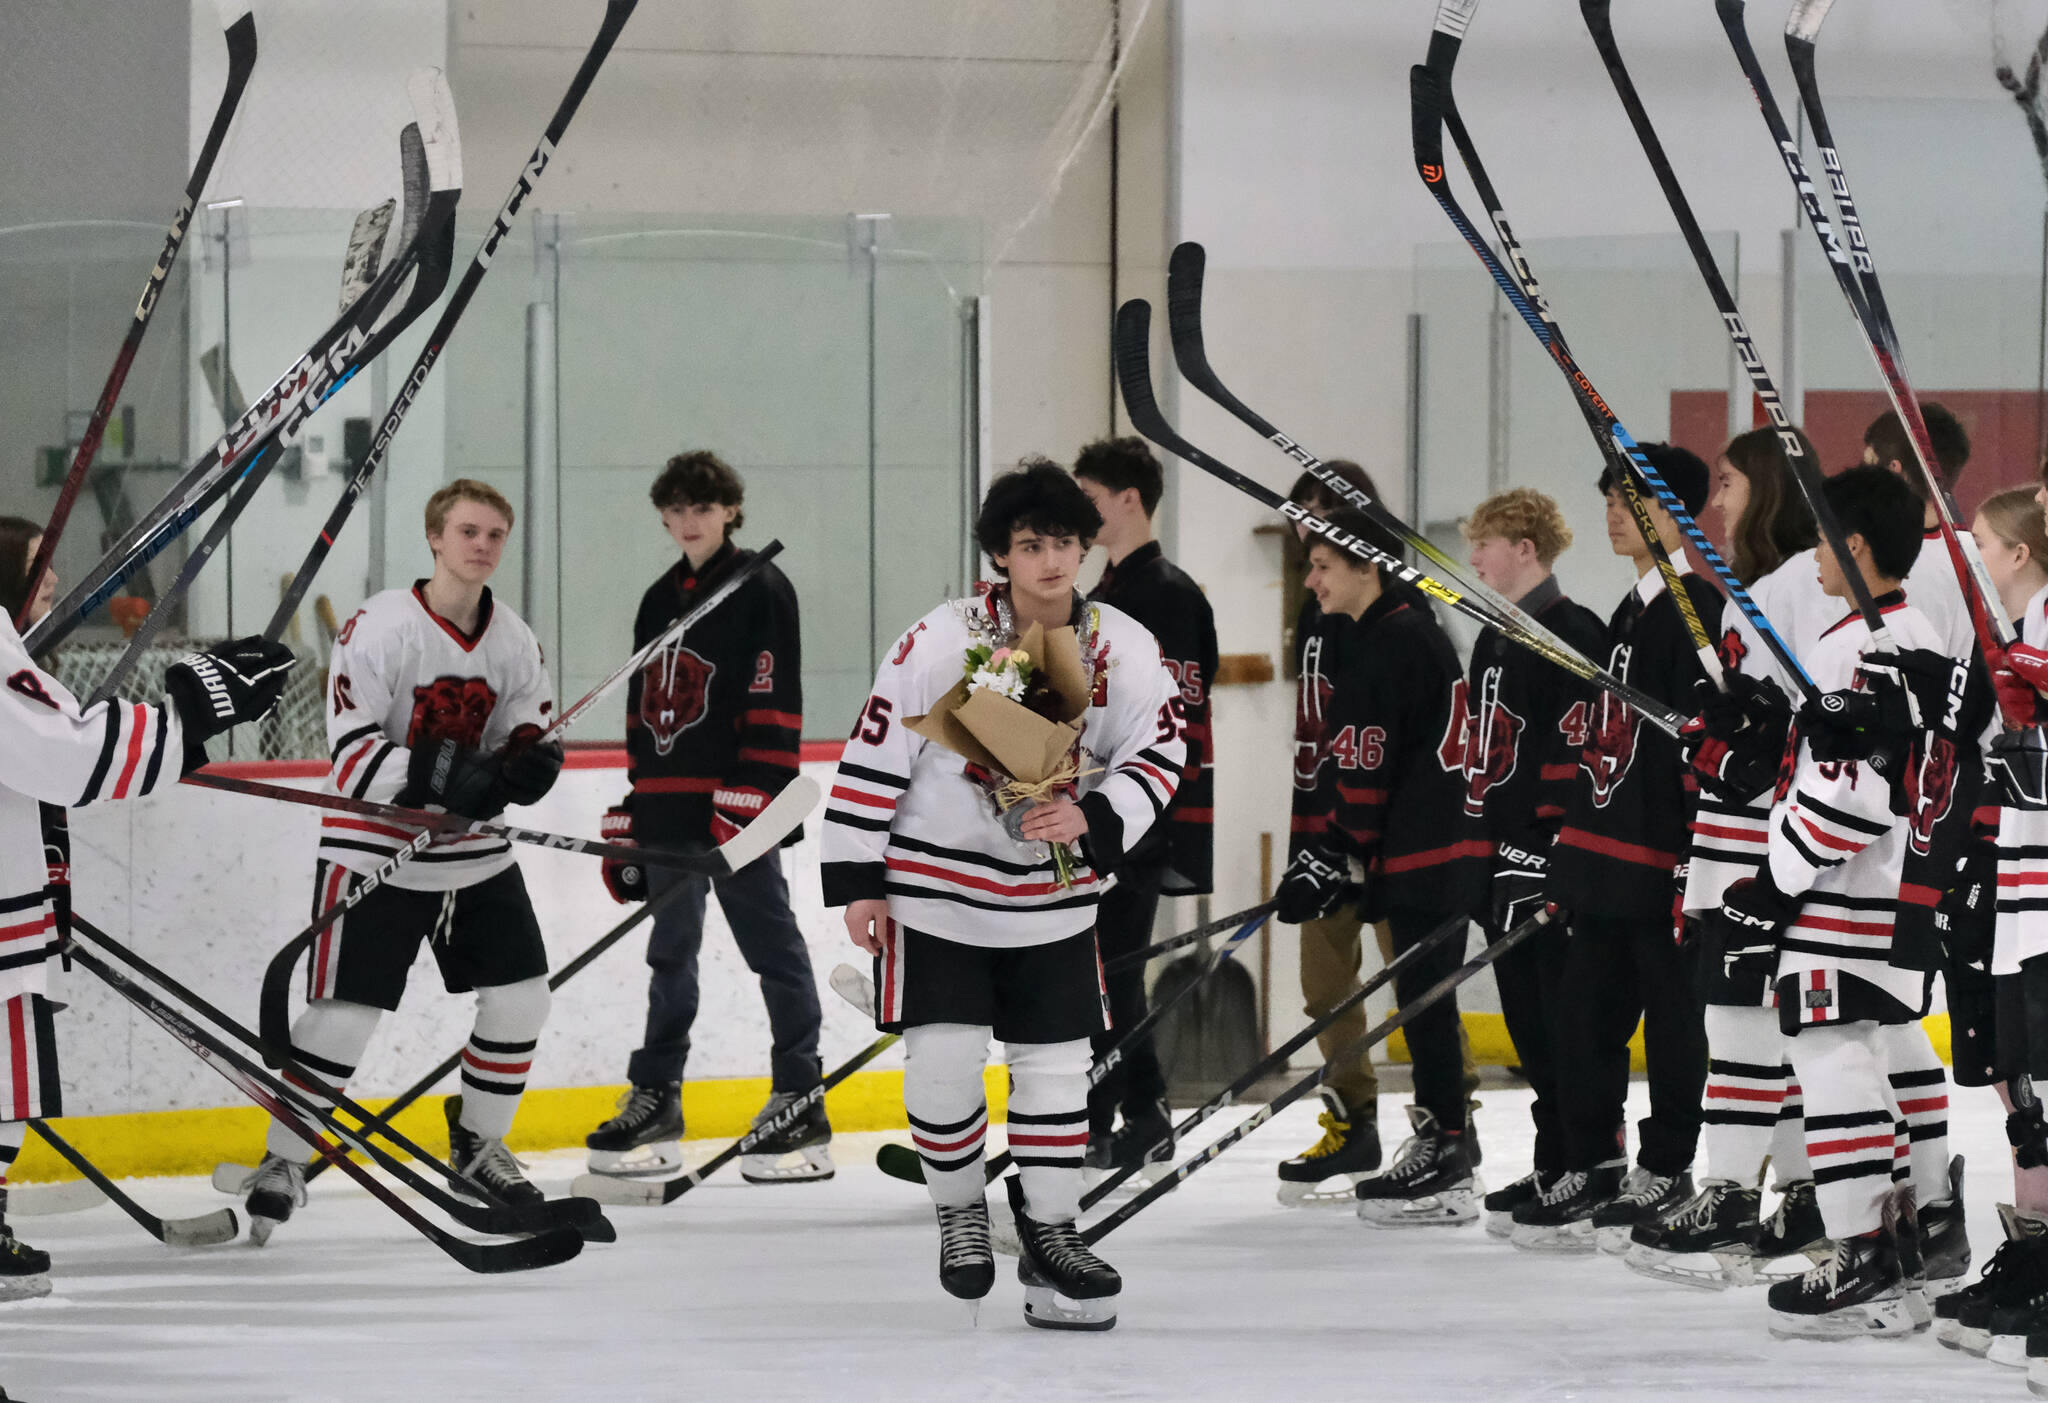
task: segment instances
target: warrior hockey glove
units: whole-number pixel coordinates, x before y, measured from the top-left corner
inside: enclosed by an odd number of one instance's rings
[[[499,807],[535,804],[551,790],[561,770],[564,762],[564,748],[559,740],[540,743],[541,729],[529,722],[515,729],[500,755]]]
[[[188,773],[206,763],[204,742],[236,725],[259,719],[273,710],[282,694],[288,672],[296,660],[289,648],[256,635],[223,644],[213,650],[189,654],[169,665],[164,682],[168,699],[180,716],[185,744],[183,773]]]
[[[1491,912],[1493,928],[1500,933],[1512,931],[1544,908],[1544,886],[1547,875],[1548,853],[1504,842],[1498,844],[1491,888]]]
[[[601,876],[614,902],[626,904],[648,900],[649,893],[644,866],[635,861],[608,858],[602,863]],[[608,843],[634,844],[633,819],[630,807],[622,805],[608,809],[601,822],[600,835]]]
[[[769,797],[763,790],[750,786],[721,786],[714,790],[712,803],[711,834],[714,844],[722,845],[732,839],[766,807]]]
[[[1728,886],[1719,909],[1708,914],[1705,921],[1717,927],[1725,976],[1732,980],[1744,975],[1760,976],[1768,981],[1775,977],[1781,932],[1797,915],[1801,902],[1781,891],[1766,868],[1756,876],[1741,879]]]
[[[407,785],[398,798],[400,804],[415,807],[434,805],[471,820],[496,818],[504,806],[501,790],[502,757],[472,748],[452,739],[421,742],[410,750]]]
[[[1791,708],[1774,681],[1726,672],[1729,690],[1725,693],[1704,678],[1695,689],[1699,713],[1680,730],[1680,745],[1702,788],[1716,797],[1734,803],[1749,803],[1774,785],[1782,762],[1791,725]]]
[[[1348,860],[1339,852],[1305,846],[1295,854],[1276,892],[1275,917],[1284,923],[1297,924],[1326,915],[1337,906],[1350,879]]]

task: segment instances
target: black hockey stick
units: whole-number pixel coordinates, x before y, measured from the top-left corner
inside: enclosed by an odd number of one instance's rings
[[[1083,1240],[1092,1246],[1143,1209],[1179,1186],[1185,1179],[1321,1084],[1328,1074],[1331,1062],[1357,1055],[1380,1042],[1431,1007],[1519,943],[1553,920],[1552,913],[1546,908],[1441,979],[1417,999],[1395,1011],[1368,1032],[1339,1050],[1337,1054],[1190,1158],[1082,1233]]]
[[[1581,0],[1582,16],[1722,322],[1737,357],[1749,377],[1755,395],[1775,431],[1789,467],[1830,550],[1842,561],[1850,558],[1843,529],[1823,490],[1824,474],[1806,451],[1728,286],[1623,61],[1611,24],[1611,0]],[[1874,647],[1887,652],[1895,646],[1861,572],[1844,572],[1856,608],[1869,629]]]
[[[43,1119],[31,1118],[27,1124],[111,1202],[158,1241],[170,1246],[210,1246],[233,1240],[239,1232],[239,1223],[232,1209],[222,1209],[189,1218],[167,1220],[147,1211],[83,1154],[65,1140]]]
[[[633,1180],[587,1172],[572,1181],[571,1194],[611,1206],[663,1206],[683,1196],[725,1165],[753,1151],[755,1147],[792,1126],[835,1087],[901,1039],[895,1034],[883,1034],[825,1076],[818,1084],[698,1168],[675,1178],[664,1180]]]
[[[1470,924],[1470,917],[1460,915],[1448,919],[1368,979],[1338,1003],[1238,1076],[1231,1084],[1188,1115],[1172,1130],[1175,1142],[1231,1104],[1267,1076],[1286,1068],[1293,1054],[1312,1041],[1338,1019],[1396,979],[1403,970],[1454,937],[1462,939]],[[1080,1204],[1083,1210],[1093,1207],[1150,1162],[1148,1153],[1138,1165],[1126,1166],[1105,1177],[1084,1194]]]
[[[539,141],[521,169],[510,194],[431,331],[379,427],[366,457],[354,467],[325,523],[284,592],[263,636],[280,639],[365,490],[386,458],[390,444],[437,361],[519,211],[545,171],[588,90],[639,0],[610,0],[598,32]]]
[[[1271,913],[1274,902],[1266,901],[1232,914],[1214,919],[1194,928],[1106,961],[1104,967],[1106,971],[1113,971],[1148,962],[1159,956],[1182,948],[1225,930],[1229,930],[1257,917]]]
[[[1641,690],[1621,681],[1570,649],[1558,653],[1486,605],[1326,521],[1184,440],[1167,421],[1154,399],[1149,366],[1150,305],[1141,298],[1125,302],[1116,316],[1113,347],[1118,382],[1130,421],[1139,434],[1350,553],[1483,624],[1494,627],[1563,668],[1626,701],[1651,722],[1674,736],[1687,718]]]
[[[320,1154],[329,1148],[313,1115],[297,1108],[290,1095],[290,1087],[262,1070],[215,1035],[195,1025],[163,998],[106,963],[97,953],[74,943],[68,950],[72,959],[98,977]],[[466,1268],[482,1274],[536,1269],[571,1259],[580,1253],[585,1239],[575,1227],[561,1225],[505,1242],[475,1243],[456,1236],[428,1219],[363,1166],[342,1158],[343,1170],[411,1227]]]
[[[183,243],[192,216],[221,149],[257,58],[257,37],[249,0],[218,0],[229,62],[226,86],[167,233],[164,246],[149,275],[100,396],[90,416],[28,572],[27,590],[16,623],[25,626],[29,607],[37,597],[78,496],[95,459],[105,431]]]

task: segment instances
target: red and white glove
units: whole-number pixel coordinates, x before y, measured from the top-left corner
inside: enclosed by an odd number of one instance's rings
[[[608,858],[602,863],[601,874],[608,891],[616,903],[624,904],[647,900],[649,895],[644,865],[631,860]],[[623,805],[608,809],[601,822],[600,835],[608,843],[635,844],[631,809]]]
[[[769,802],[769,796],[762,790],[749,786],[720,786],[714,790],[711,835],[714,843],[721,846],[736,836],[740,830],[759,816]]]
[[[2024,726],[2033,722],[2039,701],[2048,694],[2048,652],[2016,641],[2005,649],[2003,656],[1992,658],[1992,674],[2001,709],[2014,724]]]

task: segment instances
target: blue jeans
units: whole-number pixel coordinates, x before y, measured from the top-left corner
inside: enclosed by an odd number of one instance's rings
[[[724,879],[688,875],[650,864],[648,870],[650,900],[682,882],[693,888],[655,913],[646,956],[651,973],[644,1043],[630,1058],[627,1076],[634,1085],[657,1086],[681,1081],[700,996],[698,968],[707,895],[714,888],[743,959],[759,980],[772,1032],[771,1073],[774,1092],[803,1092],[820,1081],[819,1043],[822,1017],[813,970],[804,940],[792,915],[778,852],[772,852]]]

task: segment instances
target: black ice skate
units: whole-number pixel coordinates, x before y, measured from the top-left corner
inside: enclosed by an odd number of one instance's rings
[[[1997,1364],[2021,1368],[2028,1367],[2027,1342],[2031,1335],[2048,1329],[2048,1253],[2041,1250],[2040,1239],[2031,1239],[2027,1248],[2004,1274],[1992,1298],[1959,1317],[1971,1335],[1964,1348]],[[1972,1347],[1980,1338],[1984,1342],[1981,1350]],[[1976,1327],[1982,1322],[1981,1335]]]
[[[1690,1201],[1693,1196],[1693,1186],[1689,1170],[1674,1176],[1659,1175],[1640,1165],[1630,1167],[1619,1193],[1594,1211],[1592,1222],[1596,1245],[1601,1252],[1620,1256],[1629,1250],[1632,1231],[1638,1224],[1653,1222]]]
[[[1825,1259],[1831,1249],[1811,1178],[1779,1183],[1780,1202],[1773,1213],[1762,1225],[1757,1244],[1757,1278],[1771,1282],[1786,1280],[1803,1273],[1807,1268],[1795,1261],[1787,1263],[1779,1259],[1805,1257],[1809,1266]]]
[[[1050,1224],[1033,1219],[1028,1213],[1020,1177],[1013,1175],[1007,1179],[1009,1201],[1019,1241],[1018,1278],[1025,1288],[1024,1314],[1027,1324],[1040,1328],[1078,1330],[1109,1330],[1116,1324],[1116,1302],[1121,1289],[1121,1277],[1086,1246],[1074,1224]]]
[[[544,1193],[524,1177],[522,1167],[501,1139],[483,1136],[461,1125],[461,1096],[456,1095],[444,1098],[444,1111],[450,1143],[450,1161],[460,1177],[475,1187],[475,1196],[515,1207],[537,1206],[545,1202]]]
[[[1971,1251],[1966,1229],[1963,1195],[1964,1158],[1957,1154],[1951,1161],[1949,1171],[1949,1195],[1946,1199],[1921,1206],[1919,1210],[1921,1251],[1925,1276],[1924,1287],[1930,1298],[1944,1295],[1962,1286],[1971,1265]]]
[[[1485,1229],[1489,1236],[1505,1240],[1511,1236],[1514,1211],[1523,1205],[1534,1201],[1556,1180],[1558,1174],[1536,1170],[1505,1187],[1488,1193],[1482,1202],[1486,1214]]]
[[[832,1179],[836,1169],[828,1147],[833,1134],[821,1098],[805,1093],[781,1092],[773,1094],[752,1124],[755,1131],[768,1131],[751,1152],[741,1156],[741,1174],[748,1182],[762,1184]]]
[[[1378,1228],[1461,1226],[1478,1219],[1480,1185],[1469,1164],[1464,1135],[1443,1131],[1432,1114],[1419,1106],[1406,1108],[1415,1134],[1404,1142],[1389,1170],[1360,1180],[1355,1189],[1358,1217],[1370,1226]]]
[[[942,1287],[954,1297],[975,1302],[988,1294],[993,1284],[995,1271],[989,1213],[985,1200],[977,1199],[974,1203],[964,1206],[935,1206],[940,1233],[939,1277]]]
[[[1353,1185],[1380,1166],[1382,1156],[1374,1108],[1365,1108],[1353,1115],[1335,1091],[1325,1087],[1318,1090],[1325,1107],[1318,1120],[1324,1131],[1322,1139],[1303,1153],[1278,1165],[1280,1204],[1291,1207],[1314,1203],[1351,1203]],[[1325,1190],[1318,1187],[1325,1181],[1342,1176],[1348,1182]]]
[[[2018,1211],[2010,1205],[2000,1204],[1998,1210],[2005,1238],[1985,1266],[1978,1280],[1939,1296],[1932,1304],[1936,1337],[1944,1346],[1983,1356],[1990,1345],[1989,1317],[1997,1305],[2021,1302],[2039,1288],[2035,1283],[2048,1279],[2048,1218]]]
[[[242,1186],[246,1192],[245,1209],[249,1218],[248,1236],[251,1242],[259,1247],[266,1244],[276,1226],[289,1219],[294,1209],[306,1204],[305,1165],[298,1160],[266,1152],[258,1166],[248,1175]]]
[[[49,1277],[51,1262],[50,1255],[19,1241],[5,1222],[6,1190],[0,1187],[0,1301],[27,1299],[48,1295],[52,1289]]]
[[[1147,1172],[1150,1166],[1166,1164],[1171,1159],[1175,1145],[1170,1109],[1165,1100],[1161,1099],[1134,1111],[1126,1107],[1123,1121],[1109,1141],[1109,1167],[1114,1170],[1133,1168],[1139,1170],[1132,1179],[1149,1181],[1154,1175]]]
[[[586,1136],[589,1172],[622,1177],[672,1177],[683,1170],[681,1143],[685,1128],[680,1099],[680,1085],[670,1084],[662,1087],[631,1085],[618,1101],[618,1112]]]
[[[1803,1275],[1773,1284],[1767,1294],[1772,1313],[1768,1331],[1776,1338],[1836,1339],[1909,1336],[1917,1328],[1907,1300],[1909,1292],[1891,1228],[1835,1242],[1831,1252]]]
[[[1593,1211],[1620,1191],[1623,1163],[1615,1160],[1588,1171],[1576,1170],[1560,1174],[1545,1194],[1513,1211],[1512,1245],[1523,1250],[1556,1253],[1590,1253],[1596,1248],[1592,1219]]]
[[[1697,1194],[1659,1217],[1635,1223],[1624,1260],[1630,1268],[1651,1277],[1714,1290],[1751,1285],[1756,1281],[1756,1246],[1760,1231],[1760,1190],[1721,1178],[1704,1181]]]

